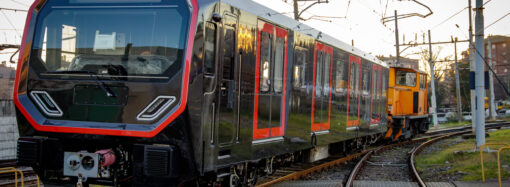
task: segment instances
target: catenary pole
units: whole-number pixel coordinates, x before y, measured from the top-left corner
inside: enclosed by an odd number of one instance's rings
[[[298,4],[298,0],[293,0],[294,15],[294,19],[298,21],[299,21],[299,11]]]
[[[475,34],[476,66],[475,78],[476,106],[476,146],[479,147],[485,143],[485,125],[484,98],[485,94],[484,83],[484,71],[485,67],[483,62],[484,58],[482,55],[484,55],[484,41],[483,4],[483,0],[476,0],[475,30]]]
[[[434,126],[436,126],[438,125],[437,114],[436,109],[437,111],[436,100],[435,88],[434,71],[434,67],[432,57],[432,51],[431,38],[431,34],[430,30],[428,30],[429,46],[429,58],[430,72],[431,77],[430,79],[431,83],[431,87],[432,97],[431,95],[432,108],[431,106],[433,122]]]
[[[398,59],[400,58],[399,41],[398,27],[397,10],[394,11],[395,15],[394,14],[395,18],[395,30],[396,46],[396,64],[399,64],[400,60]]]
[[[455,61],[455,65],[456,71],[455,69],[456,83],[456,87],[457,105],[457,117],[459,122],[462,121],[463,117],[462,112],[462,100],[460,91],[460,79],[458,62],[457,53],[457,43],[458,39],[459,38],[455,37],[454,42]]]
[[[475,63],[475,53],[473,49],[473,44],[474,44],[473,40],[472,23],[472,9],[471,0],[468,0],[468,9],[469,17],[468,15],[469,21],[469,51],[470,71],[470,81],[474,81]],[[474,87],[470,86],[470,101],[472,128],[472,134],[475,134],[476,124],[476,117],[475,113],[476,103],[475,97],[476,99]]]
[[[494,87],[493,72],[491,71],[489,71],[489,116],[491,120],[495,120],[497,115],[496,111],[495,100]],[[492,50],[492,48],[491,39],[488,39],[488,47],[487,45],[488,51],[488,56],[489,66],[493,69]]]

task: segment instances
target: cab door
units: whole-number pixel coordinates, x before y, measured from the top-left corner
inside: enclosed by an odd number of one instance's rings
[[[349,76],[348,80],[349,84],[348,88],[347,111],[347,129],[352,128],[350,129],[358,128],[360,123],[359,118],[360,109],[359,104],[360,106],[360,101],[361,89],[360,91],[361,83],[361,58],[351,55],[349,57],[349,71],[348,76]]]
[[[220,146],[227,146],[231,145],[237,132],[238,122],[238,112],[239,102],[237,95],[240,93],[235,90],[235,79],[236,75],[239,76],[239,65],[236,60],[237,49],[236,40],[237,17],[226,13],[223,18],[223,29],[221,35],[221,44],[220,53],[221,63],[219,71],[221,72],[219,79],[219,100],[218,113],[219,111],[218,120],[218,141]]]
[[[312,105],[312,117],[311,132],[322,132],[326,133],[330,129],[331,103],[331,84],[330,84],[332,77],[332,49],[331,47],[317,42],[315,46],[314,59],[314,80],[313,84]]]
[[[285,133],[285,124],[286,92],[287,70],[288,36],[288,31],[284,29],[260,20],[258,22],[257,47],[257,52],[255,76],[254,116],[253,131],[253,137],[254,143],[268,141],[265,139],[276,140],[282,140]]]

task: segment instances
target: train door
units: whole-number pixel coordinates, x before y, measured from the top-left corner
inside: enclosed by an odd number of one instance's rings
[[[381,95],[381,90],[382,70],[381,66],[374,64],[372,66],[372,78],[371,99],[371,121],[370,119],[371,124],[379,124],[380,122],[380,113],[381,101],[380,103]]]
[[[312,132],[327,132],[330,128],[331,101],[331,84],[330,84],[332,77],[332,48],[326,45],[320,43],[316,43],[315,47],[314,58],[314,80],[313,84],[312,105],[312,123],[311,128]]]
[[[286,89],[288,41],[288,31],[268,23],[258,20],[257,52],[255,83],[254,114],[253,136],[254,142],[265,142],[271,140],[282,140],[285,133],[285,123]]]
[[[223,15],[223,31],[221,34],[221,42],[220,55],[221,59],[219,83],[219,105],[218,112],[219,110],[218,129],[218,142],[220,146],[227,146],[232,144],[235,135],[237,131],[238,123],[237,110],[239,106],[239,102],[237,99],[237,94],[239,94],[235,89],[235,80],[236,74],[239,74],[238,65],[235,58],[236,50],[236,35],[237,17],[228,14]]]
[[[348,80],[349,84],[348,88],[347,109],[347,128],[357,128],[360,122],[359,117],[359,112],[360,99],[361,89],[360,91],[361,83],[361,58],[350,55],[349,58],[349,76]]]

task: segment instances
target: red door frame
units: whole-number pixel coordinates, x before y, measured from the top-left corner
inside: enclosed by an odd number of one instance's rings
[[[332,79],[332,62],[333,56],[332,51],[332,47],[326,45],[318,42],[316,42],[314,52],[314,66],[313,83],[312,104],[311,125],[311,131],[313,132],[323,130],[328,130],[330,129],[331,109],[331,101]],[[316,88],[317,58],[317,52],[320,51],[330,54],[330,58],[329,65],[330,63],[329,82],[329,94],[328,105],[329,103],[328,110],[328,121],[324,123],[314,123],[315,111],[315,92]]]
[[[371,93],[377,95],[377,92],[379,92],[379,98],[378,104],[379,114],[381,113],[380,108],[381,100],[382,76],[382,67],[378,65],[374,64],[372,66],[372,75],[374,76],[376,71],[380,72],[379,73],[379,79],[376,81],[379,82],[378,87],[378,88]],[[370,119],[371,124],[378,124],[380,121],[380,116],[377,118],[372,118],[373,110],[373,101],[374,95],[371,95],[371,105],[370,103],[371,109],[370,115],[371,117],[371,121]],[[374,80],[373,82],[372,80],[372,84],[375,84]],[[372,87],[373,89],[373,86]]]
[[[286,98],[287,64],[288,48],[288,31],[282,28],[278,27],[266,22],[259,20],[258,22],[259,24],[257,36],[257,48],[256,63],[254,105],[253,133],[253,138],[254,140],[272,137],[284,136],[285,132]],[[285,39],[284,48],[284,65],[282,98],[280,127],[258,128],[258,114],[260,86],[260,47],[261,32],[265,32],[277,37]],[[275,40],[273,39],[272,45],[272,49],[274,49]],[[271,60],[275,60],[272,58],[275,56],[271,56]]]
[[[349,108],[350,102],[350,93],[351,85],[350,87],[351,75],[351,63],[354,63],[359,64],[359,76],[356,78],[359,79],[362,73],[361,59],[362,58],[351,55],[349,55],[348,80],[348,86],[347,95],[348,93],[347,102],[347,127],[355,127],[359,126],[360,100],[360,96],[361,90],[360,92],[361,86],[361,82],[363,81],[359,81],[358,98],[358,112],[357,119],[355,120],[349,120],[349,112],[350,106]]]

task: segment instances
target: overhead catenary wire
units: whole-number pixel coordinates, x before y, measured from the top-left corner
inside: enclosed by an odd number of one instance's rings
[[[485,27],[484,30],[490,27],[504,18],[509,15],[510,15],[510,12],[506,14],[499,18],[495,21]]]
[[[442,21],[438,24],[433,27],[432,27],[431,31],[432,30],[443,24],[454,17],[461,13],[465,10],[469,8],[468,7],[464,7],[464,8],[460,10],[446,19]]]
[[[27,7],[30,5],[23,3],[22,3],[16,0],[10,0],[10,1],[23,6]]]
[[[21,35],[20,33],[16,28],[15,26],[11,21],[8,16],[7,16],[3,10],[0,10],[0,12],[4,15],[5,19],[6,19],[13,29],[15,29],[15,31],[18,35],[21,39]]]

